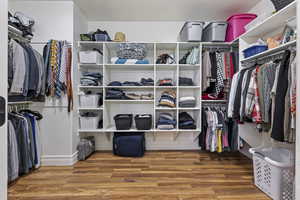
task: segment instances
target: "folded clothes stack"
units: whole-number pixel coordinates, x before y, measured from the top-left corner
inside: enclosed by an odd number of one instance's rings
[[[154,84],[154,83],[153,79],[149,78],[148,79],[142,78],[140,82],[128,81],[126,81],[122,83],[118,81],[113,81],[108,84],[108,86],[153,86]]]
[[[102,79],[103,77],[101,73],[93,72],[84,72],[83,71],[82,76],[80,80],[82,86],[98,86],[102,85]]]
[[[149,64],[149,60],[145,59],[146,55],[146,46],[145,44],[127,43],[121,43],[123,44],[119,44],[119,49],[117,52],[117,57],[112,57],[111,59],[111,63],[116,64]]]
[[[112,88],[113,89],[108,89],[106,93],[106,99],[124,100],[152,100],[154,99],[154,95],[150,93],[144,94],[129,93],[125,93],[124,91],[120,89]]]
[[[116,57],[112,57],[111,59],[111,63],[114,64],[129,64],[127,65],[132,64],[149,64],[149,60],[145,59],[140,60],[136,59],[124,59]]]
[[[159,118],[157,122],[157,128],[161,130],[168,130],[175,129],[176,127],[176,121],[170,113],[160,113]]]
[[[158,106],[168,107],[172,108],[176,107],[176,92],[173,90],[164,90],[162,94],[160,99],[159,102]]]
[[[192,108],[196,106],[196,98],[192,96],[187,96],[189,97],[181,97],[179,100],[179,106],[185,108]]]
[[[154,86],[154,80],[150,78],[146,79],[147,78],[142,78],[141,81],[140,81],[143,86]]]
[[[194,84],[192,79],[191,78],[183,77],[179,77],[179,85],[182,86],[193,86]]]
[[[196,127],[194,119],[186,112],[182,112],[180,113],[179,114],[179,129],[196,129]]]
[[[172,79],[170,78],[164,78],[166,79],[162,79],[158,81],[158,85],[161,86],[174,86],[174,83]]]

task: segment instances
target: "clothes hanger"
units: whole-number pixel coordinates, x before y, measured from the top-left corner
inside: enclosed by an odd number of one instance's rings
[[[31,114],[35,116],[37,120],[39,120],[43,119],[43,115],[38,112],[39,111],[34,111],[27,109],[22,109],[18,112],[26,112]]]

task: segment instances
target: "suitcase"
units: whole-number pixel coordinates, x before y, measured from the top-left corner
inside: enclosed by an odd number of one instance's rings
[[[132,133],[124,132],[117,132],[119,133],[114,133],[113,142],[113,151],[114,155],[126,157],[142,157],[144,154],[146,148],[145,147],[145,137],[143,132]]]
[[[92,136],[88,136],[90,137],[82,138],[80,141],[77,147],[78,153],[78,160],[81,161],[86,160],[94,151],[95,153],[95,138]]]

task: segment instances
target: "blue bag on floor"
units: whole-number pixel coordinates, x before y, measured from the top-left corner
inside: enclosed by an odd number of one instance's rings
[[[114,155],[122,156],[127,157],[143,157],[146,148],[145,147],[145,137],[143,132],[132,133],[124,132],[117,132],[119,133],[114,133],[113,142],[113,149]]]

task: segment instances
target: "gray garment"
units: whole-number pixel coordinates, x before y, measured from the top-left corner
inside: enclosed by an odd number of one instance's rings
[[[264,117],[265,115],[264,111],[265,111],[264,99],[262,98],[264,95],[264,88],[263,90],[264,84],[263,86],[262,70],[266,67],[266,63],[265,65],[262,65],[259,69],[257,73],[257,87],[259,96],[258,97],[258,101],[261,114],[262,119],[262,123],[264,121]]]
[[[185,107],[185,108],[189,107],[190,108],[191,107],[195,107],[196,105],[196,101],[194,100],[188,100],[180,102],[179,103],[179,107]]]
[[[10,92],[12,94],[22,94],[23,92],[24,83],[25,77],[26,67],[25,60],[24,55],[25,57],[24,50],[20,44],[13,40],[11,40],[11,42],[13,53],[13,80],[11,85]]]
[[[28,95],[29,85],[29,80],[30,76],[29,78],[30,61],[28,52],[24,49],[25,66],[26,71],[25,72],[25,77],[23,85],[23,96],[27,96]]]
[[[210,56],[208,51],[204,52],[202,63],[202,91],[204,91],[210,86],[210,82],[209,79],[211,76],[211,65]]]
[[[18,146],[17,142],[16,133],[13,125],[11,121],[9,119],[8,121],[8,167],[8,182],[10,182],[15,180],[18,178],[19,168],[19,161]]]
[[[34,53],[38,64],[39,70],[39,77],[38,81],[39,80],[36,93],[38,95],[45,95],[45,90],[46,78],[45,74],[46,76],[46,70],[43,57],[42,56],[38,51],[34,50]]]
[[[13,72],[14,74],[13,65],[13,47],[11,42],[9,42],[8,45],[8,84],[9,92],[13,81]]]

